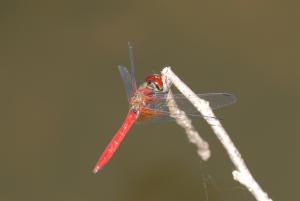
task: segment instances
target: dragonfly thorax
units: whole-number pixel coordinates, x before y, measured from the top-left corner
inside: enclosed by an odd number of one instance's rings
[[[134,110],[139,113],[142,109],[144,106],[145,108],[147,104],[152,101],[152,97],[155,92],[155,91],[144,84],[142,84],[136,91],[132,98],[131,98],[129,102],[130,104],[130,109]]]
[[[130,102],[130,108],[136,111],[139,111],[141,106],[145,105],[144,104],[142,96],[143,96],[141,92],[138,89],[137,91],[131,99]]]

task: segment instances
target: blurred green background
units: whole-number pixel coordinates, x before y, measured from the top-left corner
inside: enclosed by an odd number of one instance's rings
[[[128,107],[117,65],[123,64],[128,66],[127,41],[131,41],[134,47],[137,81],[141,82],[146,75],[159,71],[165,66],[170,66],[191,87],[199,93],[212,92],[231,92],[239,98],[233,106],[216,111],[225,127],[240,150],[255,178],[274,200],[299,200],[299,146],[300,56],[299,5],[293,1],[220,1],[94,1],[0,1],[1,70],[2,106],[1,184],[0,200],[45,201],[83,201],[102,200],[109,201],[122,200],[127,201],[174,200],[203,200],[216,201],[255,200],[248,192],[231,178],[233,167],[224,150],[208,126],[203,121],[193,122],[205,139],[209,141],[213,157],[206,163],[201,162],[193,145],[189,143],[183,130],[174,123],[134,126],[117,152],[108,165],[96,175],[92,175],[92,169],[99,156],[125,117]]]

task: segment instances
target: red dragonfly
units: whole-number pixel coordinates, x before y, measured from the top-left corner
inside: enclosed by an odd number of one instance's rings
[[[150,121],[155,122],[160,122],[166,120],[173,120],[174,114],[171,116],[170,109],[167,103],[167,98],[170,91],[168,87],[164,82],[160,74],[153,74],[146,77],[144,82],[137,88],[134,71],[133,53],[131,44],[128,43],[130,65],[131,69],[130,73],[127,68],[123,66],[118,66],[124,85],[129,104],[129,111],[122,125],[111,140],[100,157],[93,170],[96,174],[110,160],[134,122]],[[199,97],[208,101],[212,109],[220,108],[234,103],[236,100],[235,96],[227,93],[208,93],[204,94],[197,94]],[[203,118],[199,113],[182,94],[172,94],[173,97],[177,105],[181,110],[185,111],[188,116],[192,118]]]

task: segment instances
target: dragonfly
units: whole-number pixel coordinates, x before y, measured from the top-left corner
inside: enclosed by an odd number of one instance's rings
[[[142,84],[138,88],[135,79],[135,67],[133,57],[132,45],[128,41],[128,46],[130,66],[130,70],[123,66],[119,65],[118,67],[125,89],[129,105],[129,111],[123,123],[111,140],[99,158],[93,170],[95,174],[105,166],[112,157],[116,151],[131,127],[136,122],[155,122],[174,121],[177,117],[170,113],[170,106],[168,103],[168,97],[170,93],[170,86],[165,83],[161,74],[154,74],[147,76]],[[196,94],[202,99],[208,101],[211,108],[216,109],[229,105],[235,102],[237,98],[233,95],[228,93],[205,93],[203,94]],[[191,104],[188,99],[181,94],[172,94],[172,97],[178,107],[186,113],[186,115],[192,118],[203,118],[196,109]]]

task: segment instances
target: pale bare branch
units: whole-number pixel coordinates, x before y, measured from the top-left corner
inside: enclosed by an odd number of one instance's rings
[[[197,131],[193,126],[191,121],[185,113],[185,112],[179,109],[173,97],[171,90],[170,90],[167,101],[168,105],[171,115],[176,121],[177,124],[184,128],[188,138],[190,142],[196,145],[198,154],[204,161],[208,160],[211,154],[209,147],[209,144],[201,137]]]
[[[211,127],[217,137],[223,145],[236,169],[232,173],[234,179],[247,188],[258,201],[272,201],[272,199],[268,197],[267,193],[264,192],[259,185],[252,176],[239,152],[227,133],[219,120],[215,116],[215,115],[210,107],[208,102],[200,98],[184,83],[173,73],[170,67],[165,67],[162,71],[162,75],[166,77],[170,82],[174,84],[177,89],[194,105],[204,118]]]

